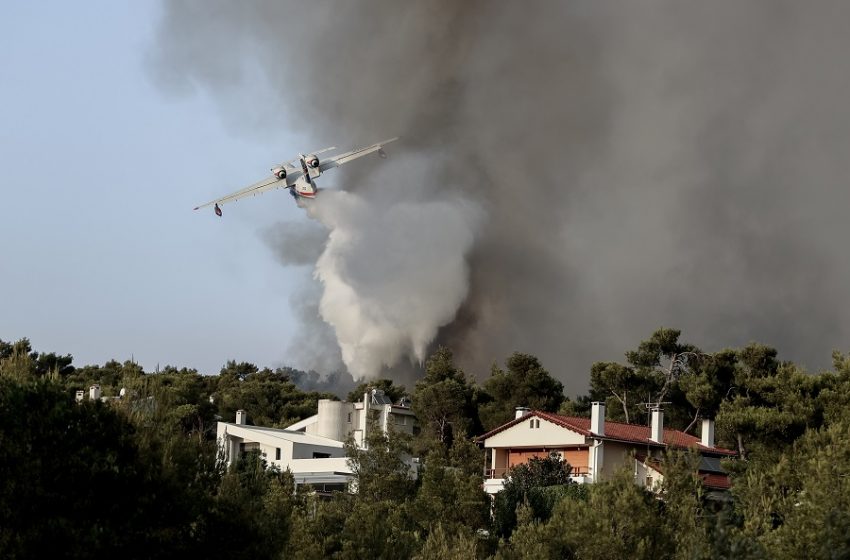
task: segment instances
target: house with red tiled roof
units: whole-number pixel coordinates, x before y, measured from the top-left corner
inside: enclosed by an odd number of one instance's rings
[[[626,466],[634,469],[636,483],[654,489],[664,479],[660,459],[666,449],[696,449],[701,457],[699,472],[705,486],[711,490],[723,490],[729,488],[729,478],[720,465],[721,458],[736,456],[735,451],[714,446],[714,420],[703,419],[701,438],[683,432],[663,427],[663,412],[659,407],[652,410],[650,426],[605,421],[605,403],[593,402],[590,418],[564,416],[519,407],[515,419],[477,438],[486,450],[484,489],[493,495],[502,489],[506,475],[511,467],[528,462],[533,457],[545,457],[554,452],[560,455],[571,466],[571,480],[580,483],[592,483],[601,480]]]

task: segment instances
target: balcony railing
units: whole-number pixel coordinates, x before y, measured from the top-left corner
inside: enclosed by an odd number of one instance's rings
[[[484,472],[485,479],[503,479],[510,469],[502,467],[503,468],[486,468]],[[589,467],[571,467],[569,475],[571,477],[582,477],[590,475]]]

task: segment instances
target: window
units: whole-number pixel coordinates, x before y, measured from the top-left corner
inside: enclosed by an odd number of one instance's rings
[[[540,427],[540,420],[538,419],[531,419],[530,422],[530,428],[534,429]]]
[[[352,414],[349,412],[347,416],[347,422],[350,423],[351,423],[352,419]]]
[[[276,460],[280,460],[281,458],[281,448],[276,448],[275,459]]]
[[[330,453],[313,452],[313,458],[320,458],[318,459],[326,458],[330,458]]]

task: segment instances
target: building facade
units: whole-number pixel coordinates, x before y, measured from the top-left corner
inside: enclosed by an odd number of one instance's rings
[[[247,411],[237,410],[235,423],[217,422],[217,438],[228,465],[238,460],[242,453],[257,450],[269,465],[292,472],[297,486],[309,485],[319,492],[345,490],[352,476],[344,448],[344,441],[351,436],[357,446],[364,447],[369,429],[413,433],[417,430],[416,420],[408,402],[393,403],[379,389],[364,393],[363,399],[355,403],[322,399],[318,401],[317,414],[282,429],[269,428],[247,425]]]
[[[706,419],[702,423],[702,437],[698,438],[677,430],[665,429],[663,425],[663,412],[659,409],[652,410],[652,424],[645,426],[605,421],[605,403],[593,402],[591,418],[572,417],[518,408],[515,419],[479,437],[486,451],[484,488],[490,495],[500,491],[511,467],[526,463],[533,457],[544,458],[555,452],[571,466],[570,479],[578,483],[592,483],[603,479],[626,466],[634,470],[636,483],[655,489],[663,478],[660,460],[665,450],[670,448],[695,449],[702,455],[699,473],[707,487],[712,490],[723,490],[729,487],[728,475],[720,467],[720,459],[737,455],[734,451],[716,447],[714,440],[714,421]]]

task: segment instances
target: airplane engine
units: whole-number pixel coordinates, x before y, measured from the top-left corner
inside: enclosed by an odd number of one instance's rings
[[[274,176],[275,176],[280,180],[285,179],[286,177],[286,172],[285,168],[279,166],[271,169],[272,172]]]
[[[314,154],[310,154],[304,158],[305,170],[311,179],[315,179],[321,176],[320,162],[318,157]]]

